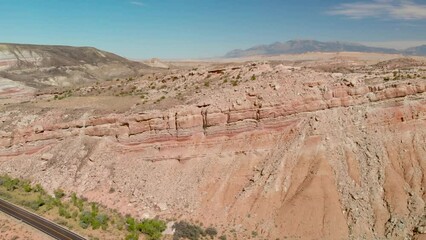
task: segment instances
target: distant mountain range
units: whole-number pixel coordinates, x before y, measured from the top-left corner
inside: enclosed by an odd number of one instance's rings
[[[404,51],[405,54],[409,55],[426,56],[426,45],[420,45],[422,46],[412,47],[405,50]]]
[[[356,43],[338,42],[323,42],[312,40],[293,40],[285,42],[278,42],[268,45],[259,45],[245,50],[237,49],[229,52],[224,56],[227,58],[246,57],[250,56],[263,55],[270,56],[284,54],[298,54],[310,52],[357,52],[376,53],[399,54],[411,55],[426,56],[426,45],[409,48],[402,51],[390,48],[371,47]]]

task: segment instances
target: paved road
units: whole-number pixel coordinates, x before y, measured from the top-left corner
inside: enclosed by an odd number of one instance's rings
[[[1,199],[0,200],[0,210],[7,214],[12,216],[47,234],[56,239],[61,240],[86,240],[82,237],[56,224],[39,216]]]

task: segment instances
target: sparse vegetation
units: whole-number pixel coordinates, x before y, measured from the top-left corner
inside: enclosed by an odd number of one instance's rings
[[[209,237],[214,238],[218,233],[216,229],[212,227],[208,227],[205,231],[206,235],[211,236]]]
[[[162,233],[166,228],[166,222],[158,219],[146,219],[138,221],[130,217],[126,218],[116,212],[100,206],[96,203],[89,203],[86,199],[78,197],[76,193],[69,194],[69,199],[65,198],[67,195],[63,189],[55,189],[53,196],[49,195],[39,184],[32,186],[29,181],[10,177],[6,175],[0,176],[0,197],[14,203],[52,219],[57,223],[65,226],[70,227],[79,232],[83,232],[90,229],[92,234],[96,234],[96,232],[109,230],[108,233],[114,232],[114,234],[124,236],[120,239],[138,239],[140,234],[144,234],[148,240],[156,240],[161,239]],[[93,237],[90,239],[95,239],[98,237]],[[108,228],[111,226],[115,228]]]
[[[218,233],[216,229],[213,227],[209,227],[205,229],[197,225],[184,221],[179,221],[174,224],[173,227],[175,230],[174,237],[173,235],[173,240],[186,239],[193,240],[197,240],[203,237],[207,236],[213,239]],[[225,240],[226,240],[226,236],[225,235]]]
[[[55,190],[54,191],[54,195],[56,199],[60,199],[64,197],[65,195],[64,191],[61,189],[57,189]]]
[[[138,239],[139,234],[142,233],[146,235],[148,240],[157,240],[161,238],[162,234],[162,233],[166,228],[166,224],[164,221],[156,219],[145,219],[141,221],[140,222],[131,217],[127,217],[126,222],[127,228],[130,233],[126,236],[126,239]]]
[[[56,95],[58,94],[54,95],[54,100],[61,100],[72,96],[72,90],[68,90],[58,95]]]

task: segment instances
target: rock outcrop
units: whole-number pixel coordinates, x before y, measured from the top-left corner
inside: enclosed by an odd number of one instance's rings
[[[425,205],[426,169],[426,81],[421,78],[393,81],[377,81],[368,84],[356,79],[346,79],[336,74],[304,76],[306,70],[264,66],[259,79],[251,81],[253,86],[242,86],[234,90],[237,100],[226,104],[224,99],[212,100],[216,95],[184,106],[178,105],[164,110],[128,111],[124,113],[93,114],[83,111],[60,109],[40,110],[37,114],[24,116],[6,107],[0,119],[3,124],[0,134],[0,164],[2,172],[40,182],[50,190],[61,187],[115,208],[124,213],[131,213],[140,217],[160,215],[164,217],[191,218],[217,226],[231,236],[241,239],[256,236],[263,239],[287,238],[296,239],[401,239],[415,237],[426,225]],[[299,78],[291,78],[283,73],[299,70]],[[269,78],[268,72],[282,77]]]

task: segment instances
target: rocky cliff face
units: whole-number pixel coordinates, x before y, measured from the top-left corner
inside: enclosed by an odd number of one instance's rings
[[[181,77],[199,89],[182,104],[171,104],[168,108],[156,107],[143,108],[139,105],[121,113],[95,111],[84,107],[41,107],[40,103],[16,106],[2,106],[0,141],[0,164],[2,172],[31,179],[41,183],[49,189],[60,187],[80,194],[126,213],[131,213],[140,217],[157,215],[198,220],[215,226],[238,239],[248,238],[343,239],[400,239],[423,236],[426,223],[425,207],[426,139],[426,82],[421,68],[407,70],[413,77],[387,80],[394,73],[372,66],[354,65],[355,72],[347,74],[320,72],[302,67],[265,63],[249,63],[206,70],[209,85],[205,84],[203,69],[177,72],[162,78],[171,89],[176,89]],[[240,82],[224,86],[224,80]],[[143,80],[134,84],[145,84]]]

